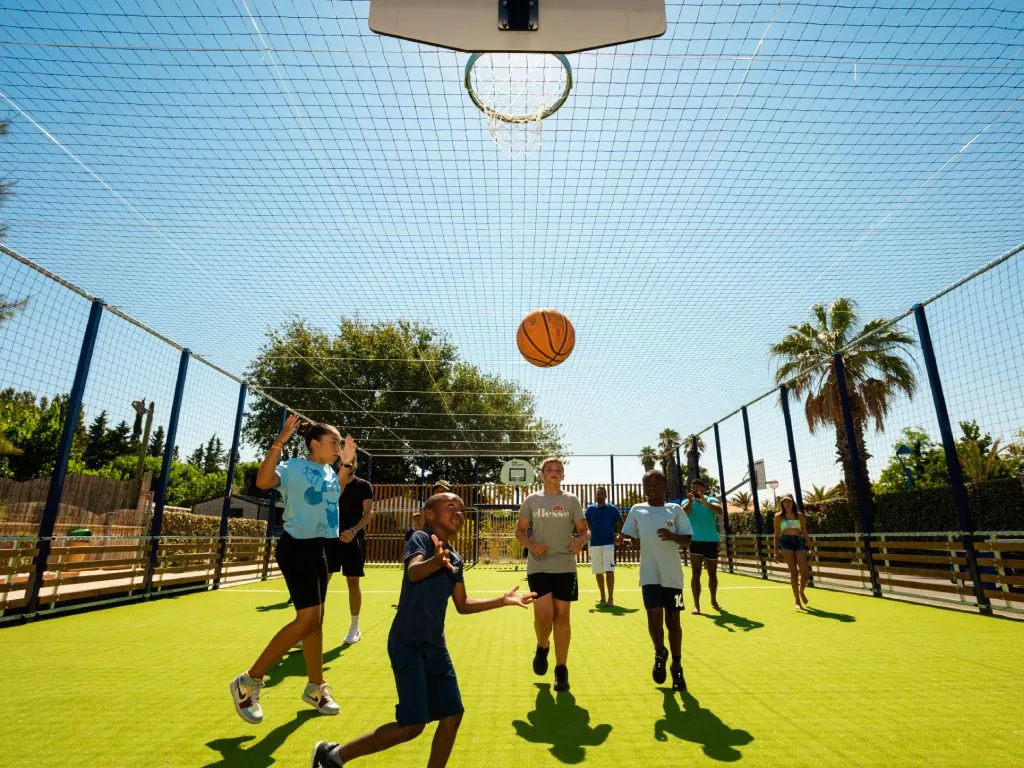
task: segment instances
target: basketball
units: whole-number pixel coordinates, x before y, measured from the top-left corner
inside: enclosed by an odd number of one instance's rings
[[[565,361],[572,352],[575,344],[575,330],[569,319],[559,311],[552,309],[540,309],[531,312],[524,317],[517,330],[516,339],[519,350],[523,357],[532,364],[539,367],[554,367]]]

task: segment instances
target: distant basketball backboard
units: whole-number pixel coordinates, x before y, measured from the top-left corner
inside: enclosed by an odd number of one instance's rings
[[[569,53],[615,45],[663,35],[667,29],[665,0],[371,0],[369,26],[375,33],[467,52],[510,52]]]

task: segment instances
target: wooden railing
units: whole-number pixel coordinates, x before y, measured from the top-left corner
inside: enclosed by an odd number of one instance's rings
[[[222,542],[214,537],[164,537],[159,540],[150,578],[152,539],[143,536],[78,540],[55,536],[40,589],[38,613],[179,592],[270,578],[279,575],[272,555],[265,568],[266,538],[228,538],[224,543],[224,559],[217,574]],[[877,582],[880,595],[929,603],[951,603],[977,608],[976,593],[959,533],[915,533],[875,535],[869,538],[856,535],[812,535],[810,561],[815,585],[869,593]],[[996,612],[1024,612],[1024,532],[976,533],[975,544],[982,592]],[[453,542],[468,562],[478,564],[525,563],[522,546],[514,538],[515,516],[473,511]],[[37,541],[26,537],[0,537],[0,621],[24,615],[35,568]],[[720,570],[733,569],[736,573],[782,581],[790,579],[787,565],[775,562],[771,536],[762,536],[760,549],[755,535],[740,535],[723,542],[719,563]],[[405,547],[405,527],[372,526],[367,540],[368,564],[400,565]],[[639,563],[638,543],[626,539],[615,552],[620,565]],[[577,556],[578,565],[589,563],[588,548]]]

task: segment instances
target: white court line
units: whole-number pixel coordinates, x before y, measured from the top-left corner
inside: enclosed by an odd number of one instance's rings
[[[233,585],[229,587],[222,587],[218,592],[253,593],[287,594],[287,590],[273,589],[244,589],[245,585]],[[767,590],[790,589],[789,585],[769,585],[759,586],[743,586],[719,587],[718,591],[737,590]],[[361,594],[388,594],[395,595],[400,594],[400,590],[369,590],[363,589]],[[629,588],[621,589],[617,588],[616,593],[638,593],[642,590]],[[592,589],[577,590],[581,593],[597,594],[600,590]],[[347,590],[339,589],[337,590],[328,590],[328,594],[345,594]],[[502,592],[505,590],[479,590],[483,592]]]

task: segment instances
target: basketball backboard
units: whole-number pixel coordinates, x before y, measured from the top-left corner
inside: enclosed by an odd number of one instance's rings
[[[369,26],[376,33],[466,52],[510,52],[569,53],[615,45],[663,35],[667,29],[665,0],[371,0]]]

